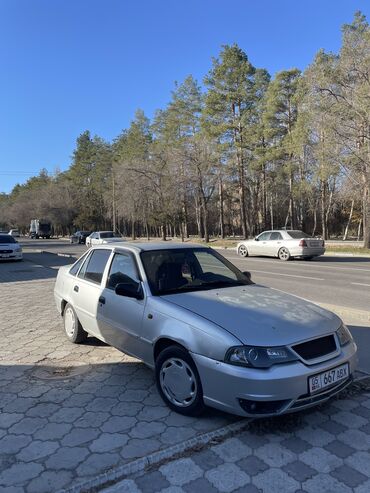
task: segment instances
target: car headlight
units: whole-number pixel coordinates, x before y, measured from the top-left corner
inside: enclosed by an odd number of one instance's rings
[[[14,250],[18,252],[21,252],[22,251],[22,247],[19,245],[15,247]]]
[[[346,325],[342,322],[341,326],[339,328],[336,332],[337,335],[341,346],[343,346],[347,344],[353,340],[352,336],[349,330]]]
[[[268,348],[264,347],[242,346],[236,346],[238,347],[233,347],[228,350],[225,357],[225,362],[235,365],[259,368],[268,368],[275,364],[284,363],[299,360],[287,347],[272,347]]]

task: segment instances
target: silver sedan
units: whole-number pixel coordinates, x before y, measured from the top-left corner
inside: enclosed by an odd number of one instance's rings
[[[298,257],[310,260],[325,253],[325,243],[323,239],[319,238],[314,238],[299,230],[271,230],[262,233],[251,240],[244,240],[237,245],[237,250],[240,256],[244,257],[249,256],[266,256],[277,257],[285,261],[292,259],[290,258]]]
[[[72,266],[64,266],[59,271],[55,286],[56,305],[63,318],[65,334],[71,342],[82,343],[90,334],[141,360],[154,370],[159,393],[170,408],[185,415],[198,415],[207,405],[242,416],[259,416],[276,415],[309,407],[327,400],[349,384],[356,366],[356,346],[347,328],[336,315],[302,299],[253,283],[248,272],[243,273],[213,249],[188,244],[168,245],[164,243],[116,243],[94,247],[88,251]]]

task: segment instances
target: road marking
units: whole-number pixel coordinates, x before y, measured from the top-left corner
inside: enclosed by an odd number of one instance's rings
[[[292,268],[296,267],[297,268],[301,267],[318,268],[352,271],[370,272],[370,269],[366,269],[358,268],[347,267],[331,266],[323,265],[323,262],[318,262],[316,261],[304,263],[286,262],[283,264],[277,260],[267,260],[254,257],[248,257],[244,258],[237,256],[236,252],[233,256],[228,257],[229,251],[228,254],[223,252],[222,254],[229,259],[235,259],[234,255],[240,260],[249,260],[253,262],[273,263],[278,266]],[[369,259],[369,265],[370,263],[370,257]]]
[[[370,284],[362,283],[353,282],[349,284],[361,286],[366,286],[370,287]]]
[[[251,272],[261,273],[265,274],[282,276],[289,277],[300,278],[314,280],[323,281],[326,279],[320,278],[312,277],[296,275],[287,274],[274,272],[266,271],[262,271],[258,270],[250,269]]]

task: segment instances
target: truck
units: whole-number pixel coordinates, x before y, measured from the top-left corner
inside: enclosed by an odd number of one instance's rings
[[[31,220],[30,229],[30,237],[33,238],[44,238],[49,239],[51,235],[51,224],[50,222],[46,220],[33,219]]]

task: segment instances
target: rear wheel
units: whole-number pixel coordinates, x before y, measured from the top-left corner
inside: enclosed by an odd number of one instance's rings
[[[162,351],[159,355],[156,361],[156,381],[158,390],[165,403],[173,410],[181,414],[189,416],[196,416],[202,413],[205,407],[203,400],[203,393],[200,378],[194,362],[186,350],[178,346],[170,346]]]
[[[70,342],[76,343],[80,343],[86,340],[88,335],[86,331],[83,329],[71,304],[67,303],[64,310],[63,315],[64,329],[66,335]]]
[[[238,250],[238,254],[242,257],[247,257],[248,255],[248,251],[245,245],[240,245],[239,249]]]
[[[283,247],[279,249],[278,256],[280,260],[287,261],[291,258],[289,250],[285,247]]]

